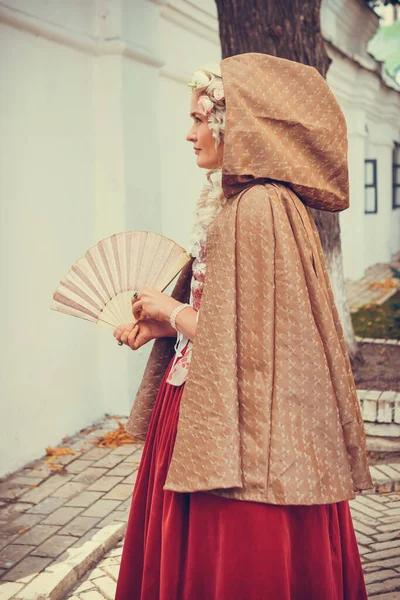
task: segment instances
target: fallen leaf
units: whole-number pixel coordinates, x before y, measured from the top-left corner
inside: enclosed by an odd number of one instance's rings
[[[17,532],[18,534],[19,535],[20,535],[24,533],[30,529],[30,526],[28,526],[22,529]]]
[[[29,486],[29,489],[33,489],[37,487],[38,484],[33,484]]]
[[[53,449],[51,446],[45,448],[46,451],[48,455],[55,456],[71,455],[75,455],[76,451],[68,447],[62,448],[57,448]]]
[[[106,433],[102,436],[97,436],[97,440],[87,440],[98,447],[107,447],[112,449],[122,445],[135,443],[136,441],[134,437],[125,430],[125,425],[118,420],[118,428]]]
[[[54,471],[60,472],[64,470],[64,466],[59,464],[51,464],[50,466],[51,470],[56,470]]]

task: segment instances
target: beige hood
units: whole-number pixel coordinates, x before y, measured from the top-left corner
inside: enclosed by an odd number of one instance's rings
[[[264,54],[250,53],[227,58],[220,62],[226,101],[226,130],[222,182],[225,195],[229,197],[239,192],[245,183],[257,179],[277,180],[290,186],[304,203],[314,208],[335,212],[349,208],[349,189],[347,159],[347,132],[345,119],[339,105],[325,80],[316,69],[296,62]]]

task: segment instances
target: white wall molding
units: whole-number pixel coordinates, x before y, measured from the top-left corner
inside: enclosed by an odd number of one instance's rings
[[[166,63],[161,58],[152,54],[139,45],[130,43],[128,44],[119,38],[100,40],[87,36],[82,35],[24,12],[0,4],[0,22],[14,28],[65,46],[84,53],[96,56],[115,55],[120,55],[133,60],[158,68],[162,67]]]
[[[186,10],[184,10],[184,2],[170,4],[164,6],[161,12],[161,16],[166,20],[178,26],[187,31],[189,31],[198,37],[213,43],[219,44],[218,22],[210,18],[205,19],[202,13],[198,11],[193,14]]]

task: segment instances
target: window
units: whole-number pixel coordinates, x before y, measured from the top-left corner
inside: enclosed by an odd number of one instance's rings
[[[365,214],[373,214],[377,213],[378,209],[377,202],[378,201],[377,194],[377,159],[365,159],[365,201],[364,210]]]
[[[393,209],[400,208],[400,143],[395,142],[393,152],[393,198],[392,207]]]

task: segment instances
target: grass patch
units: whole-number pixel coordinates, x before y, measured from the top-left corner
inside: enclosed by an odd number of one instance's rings
[[[352,321],[355,333],[357,336],[369,338],[377,338],[400,339],[400,290],[394,294],[394,295],[381,305],[371,304],[362,307],[356,312],[351,314]]]

